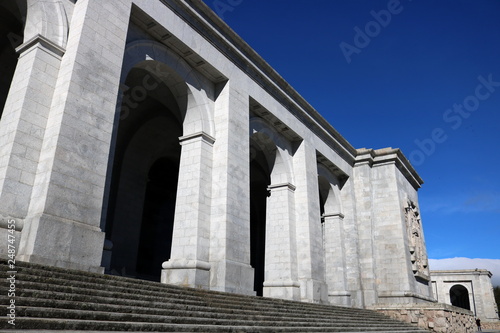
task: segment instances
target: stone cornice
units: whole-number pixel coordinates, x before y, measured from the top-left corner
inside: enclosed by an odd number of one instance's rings
[[[385,148],[376,150],[372,149],[360,148],[362,149],[357,149],[357,154],[355,164],[355,166],[366,164],[372,167],[388,164],[395,164],[396,166],[415,189],[420,188],[423,183],[423,181],[416,171],[404,155],[400,149],[394,148]]]
[[[16,48],[16,52],[22,56],[25,52],[35,47],[41,47],[56,58],[61,59],[64,54],[65,54],[66,50],[60,46],[53,42],[47,38],[39,34],[36,35],[21,45]]]
[[[461,275],[488,275],[491,279],[492,275],[493,274],[489,271],[485,269],[465,269],[463,270],[432,270],[430,271],[431,277],[436,276]]]
[[[200,0],[161,0],[161,2],[177,13],[180,17],[245,73],[279,102],[298,119],[310,129],[319,137],[326,142],[328,146],[345,159],[349,164],[353,164],[356,154],[356,149],[344,138],[288,83],[255,51],[204,3]]]
[[[268,186],[268,190],[273,191],[278,190],[282,190],[287,189],[290,191],[294,192],[296,188],[293,184],[287,183],[281,183],[279,184],[273,184]]]
[[[211,145],[213,145],[215,141],[215,138],[204,132],[199,132],[191,134],[185,136],[179,137],[179,143],[184,144],[200,140],[205,142]]]
[[[335,218],[344,219],[345,217],[345,215],[341,213],[326,213],[321,216],[326,219],[327,218]]]

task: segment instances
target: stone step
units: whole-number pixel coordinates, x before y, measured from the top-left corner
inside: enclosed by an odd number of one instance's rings
[[[157,283],[149,286],[145,290],[146,284],[140,288],[141,284],[131,284],[123,283],[119,284],[112,280],[96,281],[94,283],[82,282],[68,279],[48,278],[41,274],[38,274],[39,271],[32,270],[31,274],[24,274],[22,270],[19,270],[17,276],[20,284],[26,283],[24,287],[34,289],[30,285],[31,282],[46,285],[35,289],[44,289],[54,291],[58,290],[71,291],[75,293],[88,294],[87,289],[96,290],[96,293],[111,297],[121,297],[121,294],[126,294],[125,298],[130,299],[143,299],[143,296],[154,296],[160,298],[159,294],[160,292],[163,298],[170,296],[182,296],[181,302],[187,304],[195,305],[209,301],[212,306],[219,304],[223,306],[234,308],[241,304],[241,297],[237,295],[213,292],[209,293],[195,289],[182,290],[182,293],[170,294],[171,286]],[[378,318],[384,318],[376,313],[368,313],[363,310],[354,309],[353,311],[342,307],[332,307],[327,309],[306,303],[300,303],[300,311],[310,310],[311,313],[317,314],[334,312],[338,314],[345,313],[354,316],[358,314],[363,317],[372,314]],[[262,308],[279,309],[285,307],[291,311],[297,304],[280,300],[257,297],[246,297],[242,307],[247,308],[255,302]],[[109,285],[111,281],[114,285]],[[35,271],[38,275],[34,275]]]
[[[177,309],[173,309],[160,303],[149,304],[149,308],[143,304],[141,307],[128,304],[115,305],[107,302],[92,303],[97,301],[90,298],[84,301],[77,299],[63,301],[59,299],[44,299],[36,298],[16,297],[16,305],[23,307],[29,306],[40,308],[79,310],[107,312],[114,312],[140,314],[147,314],[177,317],[183,316],[201,318],[215,318],[229,320],[233,320],[272,321],[278,320],[292,322],[326,323],[330,324],[335,323],[355,324],[358,325],[371,320],[362,318],[347,318],[339,316],[324,318],[326,317],[319,317],[313,318],[309,316],[305,317],[299,317],[285,313],[274,312],[274,313],[265,312],[264,314],[260,311],[240,311],[236,312],[226,311],[220,311],[220,309],[193,307]],[[0,305],[8,305],[9,298],[0,295]],[[390,322],[389,320],[379,320],[376,324],[383,325]]]
[[[35,265],[27,263],[21,263],[18,265],[18,277],[23,277],[22,269],[26,267],[31,269],[31,275],[35,273],[41,278],[36,279],[45,283],[50,283],[51,280],[45,279],[51,276],[55,278],[59,277],[68,281],[76,279],[78,283],[87,281],[91,283],[87,285],[90,288],[94,288],[98,285],[102,286],[104,284],[108,285],[111,283],[119,290],[126,293],[132,293],[147,290],[150,294],[154,294],[158,292],[164,292],[182,295],[184,299],[194,299],[199,300],[199,297],[207,298],[207,291],[199,289],[179,287],[170,285],[153,282],[100,274],[75,271],[70,271],[59,268],[47,266]],[[247,305],[256,302],[261,306],[269,305],[273,307],[279,307],[284,304],[288,307],[295,305],[297,303],[284,300],[250,296],[245,299]],[[351,314],[358,312],[364,315],[368,314],[365,310],[352,308],[336,307],[326,310],[319,305],[310,303],[299,303],[302,309],[308,308],[315,311],[344,311]],[[239,295],[210,291],[210,300],[221,299],[225,304],[233,300],[241,300]],[[61,285],[61,280],[55,281]],[[30,278],[31,281],[36,278]],[[146,285],[149,288],[145,289]]]
[[[185,316],[169,316],[146,314],[141,314],[114,312],[91,311],[79,310],[26,307],[21,306],[16,308],[17,313],[22,317],[39,318],[43,318],[47,317],[54,318],[97,321],[129,322],[144,323],[151,323],[174,324],[205,326],[226,326],[233,325],[238,327],[243,326],[288,327],[293,327],[297,328],[314,326],[320,328],[329,328],[334,327],[348,330],[353,328],[362,329],[384,328],[386,325],[376,322],[358,323],[350,322],[352,323],[339,322],[335,323],[321,322],[314,323],[303,321],[284,321],[277,318],[275,320],[269,319],[264,320],[256,318],[249,317],[237,320],[233,319],[222,319],[211,317],[199,317],[195,315],[187,317]],[[398,328],[395,324],[393,329],[404,329],[405,325]]]
[[[169,295],[158,296],[158,292],[149,290],[129,289],[122,287],[108,286],[101,284],[95,284],[81,283],[77,281],[49,278],[18,273],[18,285],[24,290],[38,291],[37,298],[43,298],[43,291],[51,292],[48,296],[53,297],[55,293],[63,292],[63,295],[69,293],[82,295],[85,299],[91,290],[93,297],[100,296],[118,300],[122,299],[124,303],[128,303],[130,300],[147,301],[155,300],[159,302],[164,302]],[[385,319],[382,315],[373,312],[355,313],[351,313],[348,308],[337,307],[329,308],[326,312],[324,308],[312,310],[300,307],[301,303],[294,303],[283,309],[290,313],[307,313],[314,317],[320,317],[327,314],[346,315],[353,318],[364,318]],[[174,303],[198,306],[213,307],[246,310],[251,310],[254,308],[252,304],[247,303],[248,297],[244,298],[245,303],[240,299],[234,301],[223,299],[209,299],[210,294],[205,292],[203,300],[199,297],[191,298],[190,303],[184,299],[180,300],[176,298]],[[282,303],[277,308],[275,304],[259,304],[259,311],[268,306],[270,311],[277,311],[284,307]],[[25,281],[27,280],[33,280],[39,282]],[[105,290],[99,290],[98,288],[105,288]],[[79,301],[86,301],[84,298]],[[30,297],[30,295],[20,295]]]
[[[33,283],[20,280],[17,284],[20,289],[17,295],[23,297],[35,298],[41,301],[45,299],[51,299],[61,301],[70,301],[112,304],[120,306],[133,304],[136,307],[150,307],[153,302],[156,308],[175,309],[182,311],[189,310],[232,313],[233,314],[247,315],[253,312],[263,312],[264,307],[256,309],[255,306],[245,304],[245,297],[238,303],[228,304],[206,301],[202,301],[196,302],[192,301],[187,304],[181,300],[168,298],[168,296],[149,296],[142,294],[123,294],[101,290],[85,289],[67,286],[63,287],[53,284]],[[307,310],[301,311],[300,303],[294,307],[277,309],[273,308],[264,309],[266,314],[273,315],[279,315],[292,317],[298,314],[306,314],[311,318],[315,318],[319,319],[333,315],[352,320],[366,320],[368,319],[386,321],[387,317],[382,316],[377,313],[369,312],[366,315],[357,313],[353,314],[348,313],[343,307],[341,312],[316,313]]]
[[[114,332],[118,331],[127,332],[207,332],[226,333],[224,332],[240,333],[245,332],[253,333],[294,332],[292,333],[307,332],[364,333],[429,333],[424,331],[415,329],[405,330],[386,328],[382,330],[378,329],[365,329],[361,330],[358,328],[348,329],[332,327],[324,328],[319,328],[314,326],[297,328],[295,327],[238,326],[208,325],[194,325],[172,324],[124,322],[102,321],[59,319],[20,318],[16,320],[16,327],[22,327],[22,330],[33,330],[38,333],[42,330],[65,331],[89,331],[93,330],[99,332],[107,331]],[[13,332],[7,328],[6,323],[2,323],[0,328],[6,332]]]
[[[147,331],[180,332],[392,332],[421,333],[425,332],[407,324],[396,321],[373,311],[325,305],[225,293],[192,288],[188,288],[132,279],[27,263],[17,263],[16,268],[16,328],[44,330]],[[4,260],[0,260],[0,277],[4,287],[7,283],[6,279],[8,268]],[[6,294],[0,296],[0,304],[5,307],[10,300]],[[5,320],[0,328],[10,327]]]

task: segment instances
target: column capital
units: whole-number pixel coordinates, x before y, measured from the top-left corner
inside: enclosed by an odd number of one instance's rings
[[[210,271],[211,267],[211,264],[207,262],[200,260],[178,259],[171,259],[162,263],[162,268],[167,269],[197,269],[206,271]]]
[[[270,191],[274,191],[287,189],[293,192],[294,192],[296,188],[297,187],[290,183],[282,183],[278,184],[273,184],[268,186],[268,190]]]
[[[336,213],[327,213],[323,214],[323,216],[325,219],[330,218],[335,218],[344,219],[345,215],[339,212]]]
[[[199,141],[202,141],[211,145],[213,145],[215,141],[215,138],[204,132],[197,132],[185,136],[179,137],[179,141],[181,145],[183,145]]]
[[[32,50],[34,48],[40,48],[46,51],[53,56],[60,60],[64,54],[65,54],[66,50],[52,41],[45,37],[39,34],[33,37],[26,42],[16,48],[16,52],[21,56],[28,51]]]

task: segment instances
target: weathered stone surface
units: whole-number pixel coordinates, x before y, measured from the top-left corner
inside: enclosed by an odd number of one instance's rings
[[[385,306],[383,305],[372,307],[376,310],[392,318],[397,320],[414,324],[421,328],[426,329],[432,332],[440,333],[459,332],[467,333],[476,332],[476,328],[475,319],[472,312],[464,309],[444,304],[430,304],[398,305]]]
[[[356,307],[398,303],[408,304],[433,302],[417,192],[423,182],[399,149],[355,149],[259,56],[201,1],[160,0],[53,0],[30,2],[24,42],[18,49],[20,56],[9,93],[0,122],[0,219],[16,219],[16,246],[19,259],[50,265],[111,273],[212,290]],[[422,313],[408,312],[411,323],[424,325]],[[0,235],[7,235],[7,223],[2,222]],[[6,255],[8,247],[1,245],[0,254]]]

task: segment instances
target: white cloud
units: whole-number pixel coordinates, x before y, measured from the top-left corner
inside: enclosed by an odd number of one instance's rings
[[[500,259],[485,259],[475,258],[475,259],[460,257],[455,258],[441,259],[429,259],[429,265],[431,270],[446,270],[469,269],[487,269],[493,274],[492,278],[492,282],[493,286],[500,286]]]

